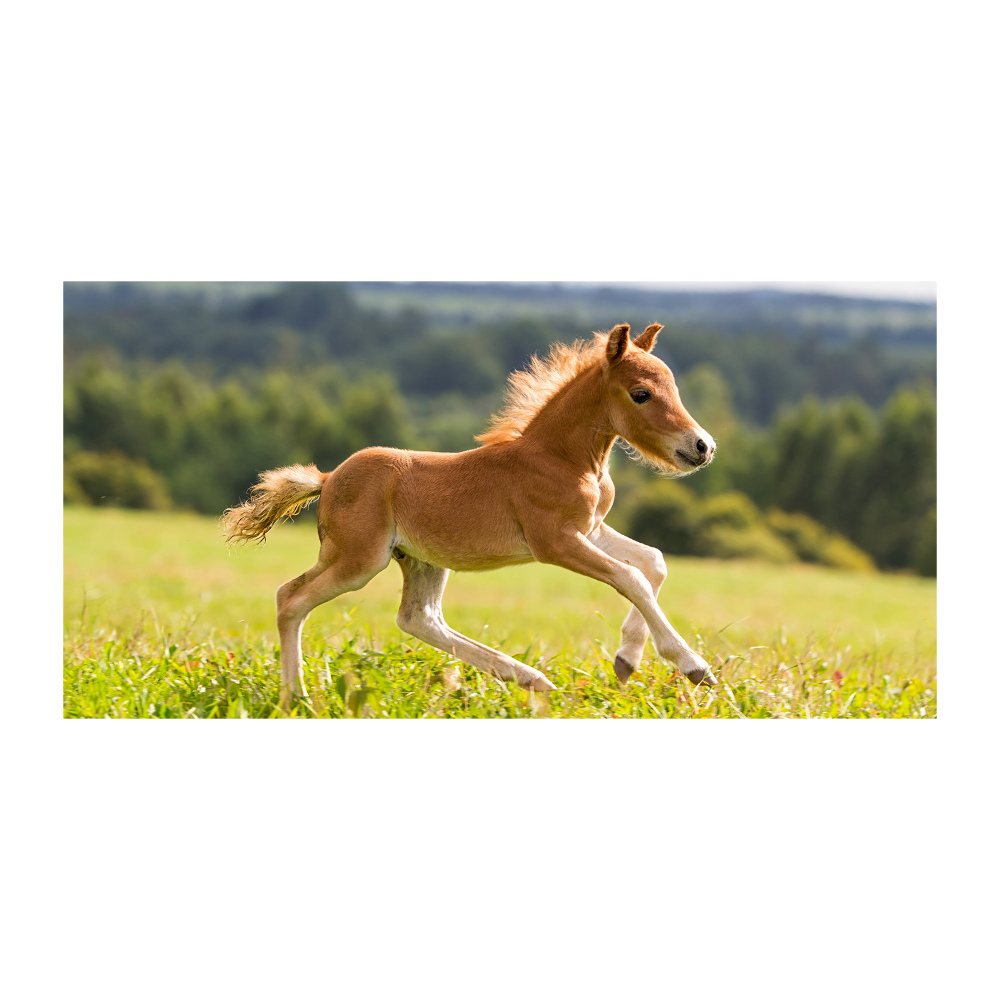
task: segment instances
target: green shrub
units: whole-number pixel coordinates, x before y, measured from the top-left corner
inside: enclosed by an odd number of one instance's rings
[[[760,513],[750,499],[740,493],[732,492],[705,498],[697,496],[687,487],[672,480],[660,480],[641,486],[631,494],[625,512],[625,532],[635,539],[656,547],[669,554],[705,556],[719,558],[748,558],[780,563],[795,561],[795,552],[762,523]]]
[[[765,520],[769,527],[773,531],[790,545],[801,560],[809,562],[820,562],[822,553],[827,541],[827,532],[814,520],[807,515],[800,513],[791,513],[772,507],[765,513]]]
[[[91,500],[83,490],[73,475],[69,473],[64,464],[64,475],[63,479],[64,489],[64,496],[63,500],[64,504],[85,505],[87,506],[91,505]]]
[[[624,530],[634,539],[655,547],[666,553],[681,555],[695,554],[700,519],[697,511],[698,499],[690,490],[678,483],[667,480],[660,480],[640,486],[630,498],[625,514],[627,525]]]
[[[703,499],[700,503],[699,519],[703,528],[718,526],[738,531],[749,530],[760,522],[760,512],[751,499],[741,492],[727,492]]]
[[[723,523],[707,525],[699,534],[697,547],[699,555],[725,559],[756,559],[779,564],[796,562],[796,555],[792,548],[768,529],[764,523],[757,523],[740,529]]]
[[[868,555],[841,535],[829,531],[811,518],[801,513],[789,513],[772,507],[766,512],[764,520],[770,530],[792,548],[800,560],[832,567],[862,571],[874,570],[874,563]]]
[[[771,508],[765,516],[745,494],[734,491],[700,498],[686,486],[672,480],[659,480],[639,486],[630,494],[623,510],[623,531],[636,539],[670,554],[722,558],[758,559],[778,564],[799,560],[832,567],[860,571],[872,571],[875,567],[871,558],[844,537],[827,530],[807,515]]]
[[[64,466],[64,502],[146,509],[168,509],[171,505],[168,493],[161,477],[140,460],[131,459],[117,451],[102,453],[79,451],[66,459]]]
[[[830,534],[818,563],[829,567],[864,572],[873,572],[877,569],[871,557],[844,537],[838,534]]]

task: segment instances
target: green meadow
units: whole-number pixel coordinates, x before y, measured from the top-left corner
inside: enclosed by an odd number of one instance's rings
[[[642,668],[625,687],[617,683],[611,664],[627,602],[605,586],[551,566],[531,565],[482,574],[452,574],[445,596],[445,614],[452,627],[544,670],[558,688],[547,695],[530,695],[409,638],[394,625],[401,577],[393,564],[360,592],[347,594],[313,612],[303,632],[307,694],[293,706],[296,718],[723,718],[928,718],[936,716],[936,581],[912,576],[858,573],[801,564],[788,566],[667,556],[669,577],[660,594],[661,605],[674,626],[712,665],[721,683],[714,689],[695,689],[648,647]],[[276,527],[261,547],[227,551],[215,520],[194,514],[70,507],[64,513],[64,716],[68,718],[278,718],[279,671],[273,597],[275,588],[313,565],[319,547],[311,518]]]

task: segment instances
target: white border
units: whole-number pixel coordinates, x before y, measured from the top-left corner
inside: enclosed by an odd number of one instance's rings
[[[99,981],[102,997],[330,991],[394,997],[433,984],[438,996],[565,993],[578,997],[687,988],[718,997],[766,980],[770,996],[940,995],[975,991],[988,953],[975,921],[956,919],[995,876],[985,844],[990,690],[994,494],[985,478],[994,350],[993,271],[979,241],[996,223],[986,136],[995,72],[977,7],[925,8],[870,2],[812,7],[782,3],[691,8],[514,6],[477,10],[446,4],[352,9],[221,4],[51,6],[15,12],[17,51],[5,70],[13,103],[9,241],[14,251],[8,322],[8,531],[14,643],[9,664],[6,797],[14,992],[64,993]],[[332,726],[67,723],[58,718],[60,652],[51,592],[58,565],[60,282],[109,279],[643,280],[936,280],[941,301],[941,719],[933,723],[656,726],[567,724]]]

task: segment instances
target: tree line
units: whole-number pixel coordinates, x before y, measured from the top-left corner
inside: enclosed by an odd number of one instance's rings
[[[216,378],[248,370],[261,371],[277,367],[300,373],[332,363],[352,374],[375,370],[391,372],[404,394],[420,403],[447,393],[467,402],[497,395],[507,375],[554,341],[587,337],[591,331],[572,318],[525,316],[461,327],[435,326],[421,310],[409,306],[390,311],[360,307],[350,289],[341,283],[291,283],[231,302],[180,296],[155,299],[126,284],[117,295],[88,295],[86,287],[67,286],[64,329],[67,365],[74,366],[95,351],[127,361],[164,361],[174,359]],[[713,364],[727,383],[738,418],[760,427],[767,426],[781,408],[811,394],[826,400],[855,394],[870,407],[881,407],[899,387],[921,381],[934,385],[936,374],[933,348],[876,336],[828,338],[816,333],[795,333],[781,326],[728,330],[672,323],[668,315],[642,318],[666,322],[656,351],[679,376],[703,364]]]
[[[241,499],[261,470],[292,463],[315,463],[326,470],[334,467],[355,451],[372,443],[411,448],[416,441],[409,427],[405,407],[391,376],[372,373],[354,380],[332,365],[314,370],[308,378],[273,370],[217,381],[195,374],[178,361],[137,370],[92,359],[68,376],[64,392],[65,480],[68,499],[76,502],[121,503],[121,490],[137,476],[144,482],[157,484],[127,506],[178,506],[215,515]]]

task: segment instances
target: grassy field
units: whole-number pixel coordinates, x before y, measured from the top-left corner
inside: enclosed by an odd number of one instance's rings
[[[934,717],[936,713],[936,582],[912,577],[855,574],[802,565],[787,566],[668,557],[670,575],[659,600],[672,624],[712,663],[721,684],[712,690],[695,690],[648,647],[643,667],[625,688],[617,684],[611,664],[627,602],[598,583],[549,566],[531,565],[485,574],[453,574],[444,599],[449,624],[545,671],[559,689],[543,697],[494,680],[455,660],[405,636],[394,624],[401,576],[394,564],[362,590],[318,608],[307,621],[304,639],[308,695],[292,709],[295,717],[450,717],[695,718]],[[313,565],[318,548],[314,523],[279,525],[263,547],[227,552],[214,520],[194,515],[66,507],[64,521],[64,716],[78,718],[277,717],[279,668],[273,597],[275,587]]]

